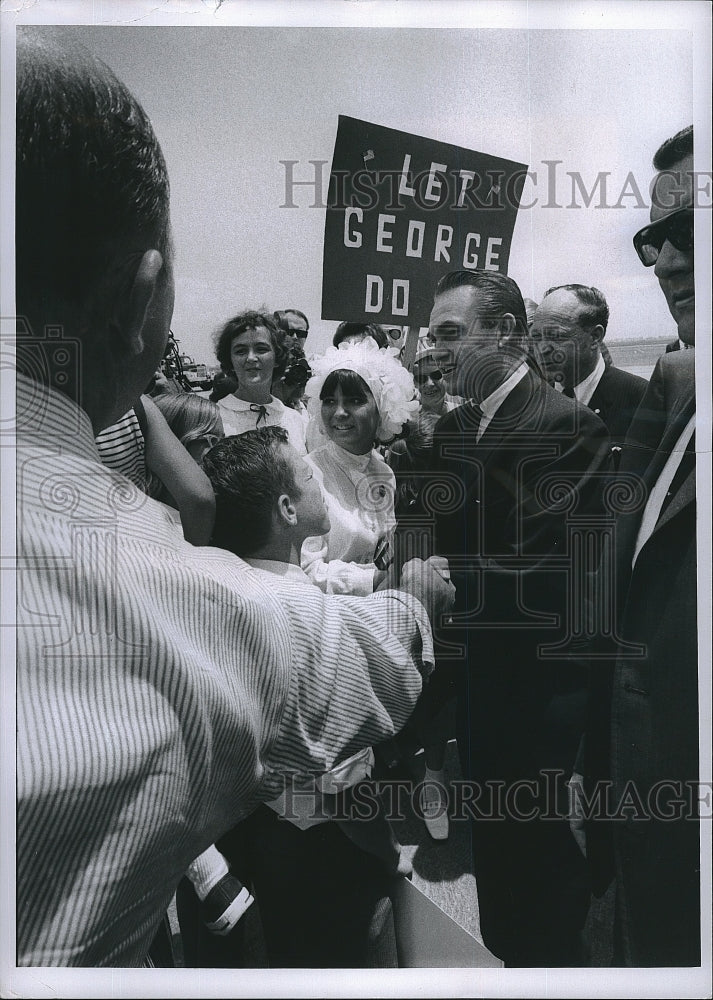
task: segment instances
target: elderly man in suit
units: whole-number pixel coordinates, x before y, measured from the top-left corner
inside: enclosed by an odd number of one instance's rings
[[[605,298],[599,289],[579,284],[568,284],[548,289],[535,315],[530,334],[548,381],[561,391],[591,408],[606,425],[612,440],[612,448],[618,458],[630,423],[647,387],[646,379],[605,364],[602,348],[609,317],[609,309]]]
[[[429,330],[450,390],[468,401],[439,420],[434,436],[433,479],[423,494],[422,507],[432,510],[437,550],[448,558],[458,597],[453,622],[441,634],[451,657],[464,659],[457,736],[463,771],[474,783],[472,843],[483,936],[488,947],[509,966],[563,966],[579,964],[578,934],[587,911],[585,867],[573,851],[566,822],[556,814],[562,795],[561,771],[569,771],[582,730],[585,677],[570,662],[549,657],[545,646],[561,638],[571,586],[569,513],[598,515],[609,459],[609,439],[603,423],[587,408],[553,390],[531,363],[524,301],[516,282],[496,271],[464,270],[447,273],[437,286]]]
[[[593,815],[586,829],[586,848],[598,894],[615,878],[614,963],[632,966],[695,966],[700,964],[700,861],[696,798],[698,771],[698,683],[696,554],[694,349],[665,354],[658,362],[641,405],[631,424],[619,472],[638,478],[640,500],[617,520],[615,593],[611,597],[621,644],[613,665],[600,661],[593,663],[593,693],[584,756],[586,794],[593,798],[598,780],[609,782],[606,815]],[[663,144],[656,154],[650,223],[634,237],[635,248],[644,266],[652,266],[684,344],[694,346],[694,308],[693,202],[695,189],[692,128],[687,128]]]

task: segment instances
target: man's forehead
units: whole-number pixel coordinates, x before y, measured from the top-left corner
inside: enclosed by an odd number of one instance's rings
[[[480,314],[481,298],[480,291],[471,285],[464,285],[446,291],[436,297],[430,319],[430,325],[455,324],[470,325]]]
[[[685,157],[670,168],[659,172],[652,181],[651,188],[651,195],[652,203],[650,216],[653,222],[683,208],[691,206],[693,202],[694,179],[693,172],[693,157],[689,155]]]
[[[549,326],[562,326],[567,328],[577,325],[577,320],[582,307],[575,295],[570,291],[561,289],[551,293],[545,298],[535,314],[534,325],[539,328]]]

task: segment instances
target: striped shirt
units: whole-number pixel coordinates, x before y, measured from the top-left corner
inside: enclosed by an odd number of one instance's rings
[[[421,689],[421,674],[432,662],[431,636],[424,609],[415,599],[389,591],[363,599],[326,597],[317,589],[263,576],[230,553],[186,544],[162,508],[122,476],[101,466],[88,419],[70,400],[18,377],[18,428],[17,899],[17,965],[139,966],[179,880],[191,861],[262,800],[275,797],[283,788],[284,772],[323,772],[365,746],[393,735],[405,722]]]
[[[133,408],[115,423],[101,432],[96,438],[96,445],[103,464],[125,476],[140,489],[145,492],[148,479],[145,457],[145,443],[139,420]]]

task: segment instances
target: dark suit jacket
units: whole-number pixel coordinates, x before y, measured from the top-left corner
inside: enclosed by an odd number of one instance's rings
[[[698,704],[696,586],[695,473],[693,469],[678,486],[631,570],[631,564],[645,500],[695,409],[693,350],[666,354],[658,362],[647,391],[629,432],[619,471],[640,476],[644,494],[636,509],[617,519],[615,602],[620,640],[642,646],[642,653],[621,650],[612,669],[594,664],[591,709],[584,763],[590,795],[597,779],[612,779],[610,807],[616,809],[626,799],[635,796],[635,807],[627,818],[589,823],[588,853],[599,892],[616,873],[621,913],[622,944],[626,963],[645,966],[699,964],[698,825],[691,819],[665,819],[665,811],[689,808],[692,791],[684,785],[698,778]],[[676,806],[673,801],[678,791],[689,805]],[[655,791],[662,780],[672,784]]]
[[[630,424],[649,384],[645,379],[609,365],[605,370],[588,405],[591,410],[603,421],[608,430],[613,448],[620,448],[623,444]]]
[[[470,777],[512,780],[537,775],[541,767],[571,767],[584,719],[574,720],[570,708],[586,685],[580,668],[538,654],[538,645],[557,642],[567,629],[567,602],[572,591],[569,526],[573,517],[601,511],[601,495],[609,459],[609,440],[604,425],[588,408],[558,394],[531,370],[500,407],[479,442],[475,439],[479,423],[468,403],[439,420],[434,436],[434,479],[428,499],[435,519],[436,550],[448,557],[457,592],[454,625],[442,634],[465,651],[464,704],[468,709],[467,734],[460,732],[459,746]]]

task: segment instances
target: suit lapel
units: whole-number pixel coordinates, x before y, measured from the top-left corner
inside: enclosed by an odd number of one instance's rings
[[[646,489],[645,503],[667,460],[691,417],[695,411],[695,398],[691,397],[675,414],[663,434],[654,456],[642,472],[641,477]],[[643,508],[631,514],[620,515],[617,524],[617,542],[620,558],[630,567],[631,561],[643,514]],[[687,505],[695,499],[695,469],[685,480],[652,531],[652,537]]]
[[[529,426],[532,414],[539,414],[542,408],[538,406],[537,389],[544,385],[537,376],[537,382],[529,370],[518,384],[511,391],[505,399],[486,428],[478,444],[478,456],[485,465],[493,453],[501,447],[508,437],[522,431],[524,426]]]

